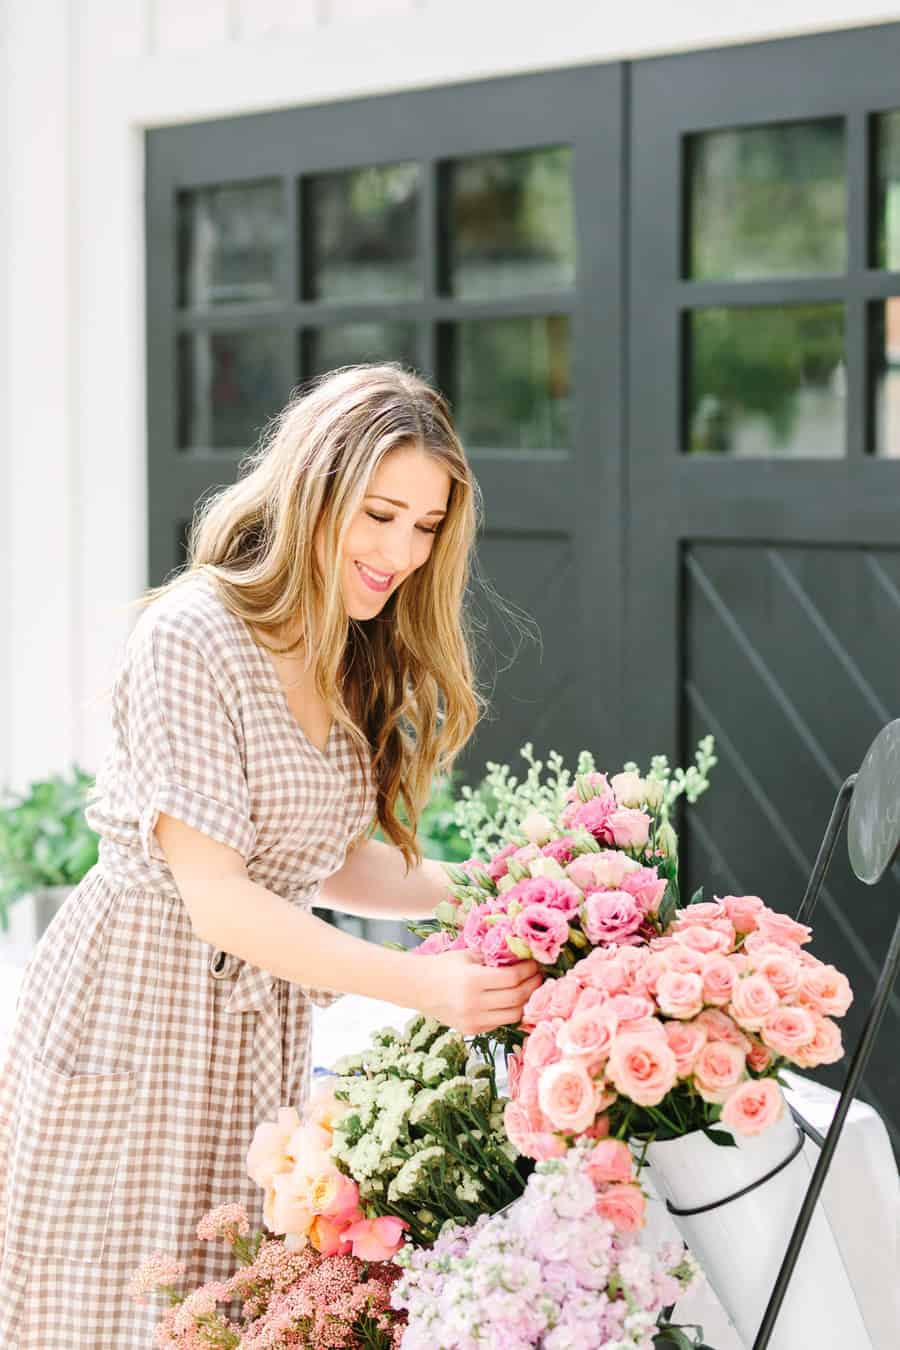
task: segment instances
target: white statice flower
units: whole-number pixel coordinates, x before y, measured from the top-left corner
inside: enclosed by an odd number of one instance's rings
[[[341,1057],[335,1062],[331,1072],[335,1075],[341,1077],[361,1072],[364,1067],[364,1055],[360,1053],[352,1053]]]
[[[438,1021],[432,1018],[424,1016],[418,1019],[419,1024],[407,1038],[409,1047],[414,1050],[427,1050],[431,1044],[444,1029]],[[414,1024],[417,1019],[413,1019]]]
[[[470,1174],[464,1174],[462,1179],[454,1188],[454,1193],[461,1202],[471,1204],[477,1204],[484,1189],[481,1183]]]
[[[439,1056],[429,1056],[423,1061],[421,1076],[426,1085],[431,1086],[438,1083],[448,1075],[450,1067],[445,1059]]]
[[[439,1056],[446,1059],[448,1063],[458,1069],[466,1064],[468,1053],[468,1049],[464,1038],[456,1031],[449,1029],[434,1040],[429,1049],[429,1056]]]
[[[460,1075],[447,1079],[440,1083],[436,1090],[437,1096],[442,1103],[450,1107],[461,1108],[466,1108],[474,1098],[474,1092],[479,1080],[472,1080]]]
[[[433,1089],[425,1089],[418,1093],[409,1114],[409,1124],[415,1126],[435,1125],[439,1117],[442,1103],[437,1090]]]

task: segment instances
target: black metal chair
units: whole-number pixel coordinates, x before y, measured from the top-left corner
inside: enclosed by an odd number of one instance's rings
[[[858,772],[848,777],[839,791],[796,919],[807,923],[812,915],[844,821],[848,816],[847,841],[850,864],[857,878],[868,885],[877,884],[900,855],[900,718],[886,725],[872,743]],[[753,1350],[766,1350],[785,1294],[838,1143],[849,1108],[869,1058],[900,964],[900,915],[890,943],[831,1124],[824,1138],[796,1111],[792,1111],[800,1127],[822,1148],[766,1310],[753,1344]]]

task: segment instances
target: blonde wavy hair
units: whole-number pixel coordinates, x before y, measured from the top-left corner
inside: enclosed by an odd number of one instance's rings
[[[481,509],[480,496],[444,397],[416,374],[393,362],[344,366],[295,391],[285,408],[267,427],[257,448],[242,462],[237,480],[198,505],[189,531],[186,568],[136,601],[142,608],[201,572],[210,577],[228,610],[264,634],[269,652],[289,651],[273,644],[277,633],[299,621],[314,670],[316,688],[334,719],[349,731],[362,762],[371,759],[378,825],[411,866],[422,858],[415,831],[435,774],[447,772],[472,734],[484,707],[475,685],[470,631],[464,603]],[[390,450],[413,445],[441,462],[451,477],[450,500],[427,561],[399,584],[375,619],[359,621],[347,617],[340,585],[340,555],[344,536],[379,462]],[[313,539],[320,529],[325,568],[318,564]]]

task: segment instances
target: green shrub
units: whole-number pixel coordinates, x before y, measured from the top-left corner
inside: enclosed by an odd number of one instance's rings
[[[0,929],[8,930],[8,906],[27,892],[48,886],[77,885],[96,862],[98,855],[98,837],[84,819],[84,805],[95,778],[74,764],[69,772],[32,783],[24,795],[18,796],[6,791],[0,804]]]

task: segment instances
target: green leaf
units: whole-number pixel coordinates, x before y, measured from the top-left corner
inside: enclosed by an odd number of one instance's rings
[[[694,1342],[679,1327],[672,1326],[664,1328],[661,1332],[654,1336],[653,1343],[655,1350],[694,1350]]]
[[[737,1143],[733,1136],[721,1130],[715,1130],[709,1127],[704,1127],[703,1132],[710,1141],[719,1146],[726,1147],[737,1147]]]
[[[694,892],[688,904],[691,905],[697,904],[703,902],[704,889],[702,885]]]
[[[670,882],[665,892],[658,911],[658,920],[661,926],[664,930],[668,927],[672,920],[676,911],[677,905],[677,901]]]

